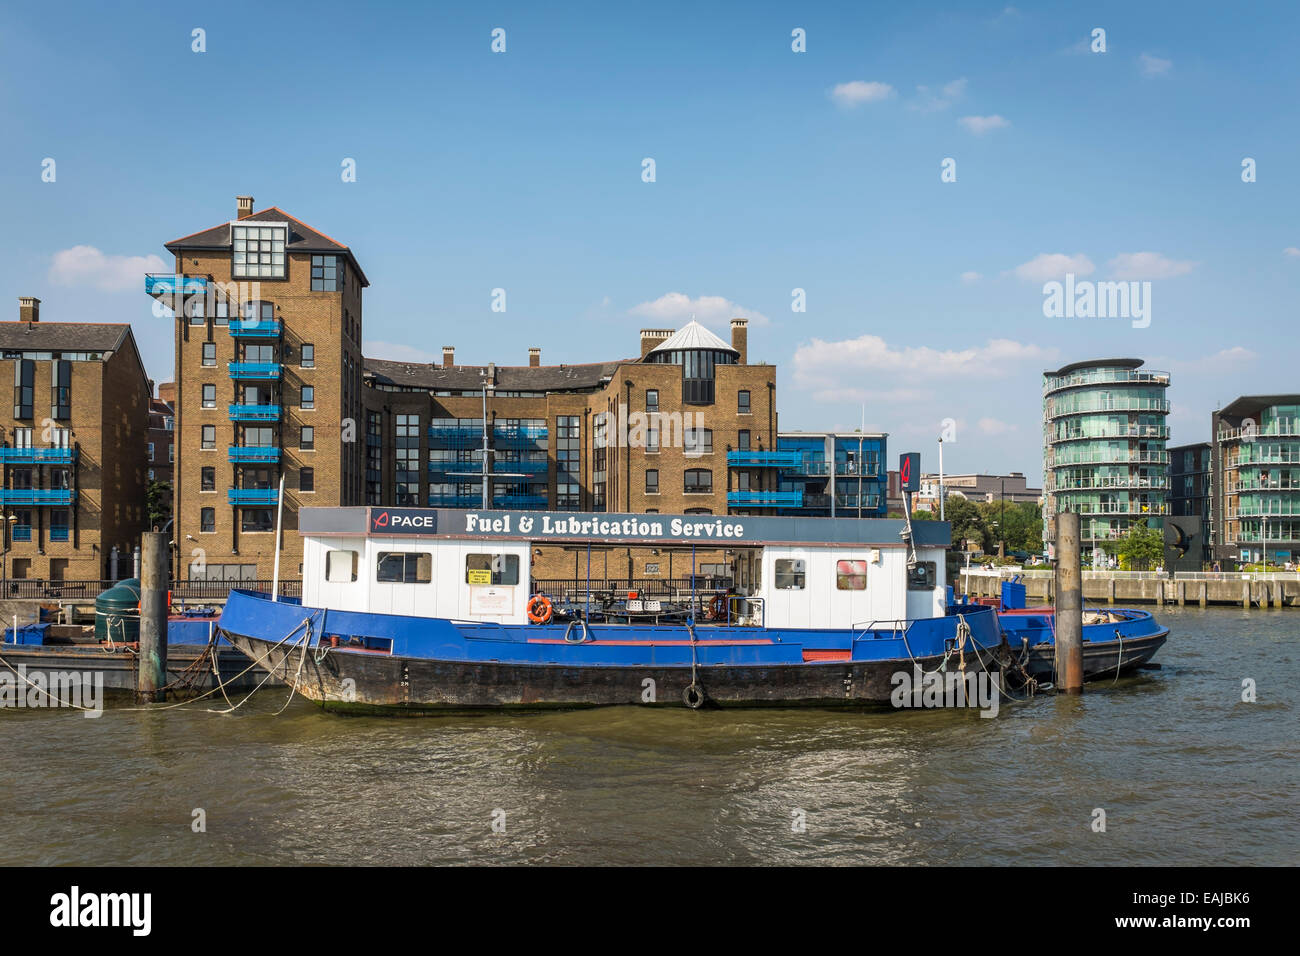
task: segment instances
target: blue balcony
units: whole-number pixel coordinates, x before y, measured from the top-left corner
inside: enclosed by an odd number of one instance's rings
[[[70,505],[75,501],[76,492],[66,489],[0,489],[0,504],[11,505]]]
[[[493,441],[494,447],[503,448],[534,447],[540,444],[544,445],[548,437],[548,428],[544,426],[526,426],[515,428],[493,427]]]
[[[75,448],[41,448],[26,447],[22,448],[0,448],[0,463],[53,464],[73,464],[78,456]]]
[[[230,378],[235,379],[258,380],[280,380],[282,372],[282,367],[280,363],[266,362],[228,362]]]
[[[278,501],[278,488],[268,488],[266,489],[228,489],[228,501],[231,505],[242,506],[258,506],[275,505]]]
[[[51,542],[67,542],[70,538],[68,526],[51,526],[49,534],[49,538]]]
[[[281,323],[277,321],[263,320],[234,320],[229,323],[229,331],[234,336],[244,338],[278,338],[281,333]]]
[[[277,463],[280,458],[280,451],[279,447],[255,446],[230,446],[228,450],[228,460],[232,463],[240,464],[247,463]]]
[[[168,274],[145,274],[145,293],[152,296],[180,294],[185,295],[204,293],[207,288],[207,279],[203,277]]]
[[[514,461],[495,459],[494,468],[497,472],[511,473],[544,474],[548,472],[549,463],[545,460]]]
[[[757,507],[801,507],[803,502],[803,493],[796,491],[733,491],[727,493],[728,506]]]
[[[494,508],[517,508],[544,507],[547,503],[547,495],[541,495],[519,494],[519,495],[494,496],[492,503]]]
[[[280,418],[281,408],[278,404],[272,405],[250,404],[230,404],[229,409],[229,419],[236,422],[255,421],[275,421]]]
[[[801,460],[801,453],[797,451],[777,451],[737,450],[727,452],[727,463],[729,467],[743,466],[752,467],[794,467],[799,465]]]
[[[428,499],[428,506],[435,507],[473,508],[481,506],[482,500],[481,495],[449,495],[429,494]]]
[[[22,524],[14,524],[12,531],[12,539],[16,542],[30,542],[32,539],[32,529],[30,525]]]
[[[428,427],[428,437],[432,440],[452,440],[463,441],[467,439],[474,439],[481,442],[483,432],[481,427],[461,426],[450,426],[434,424]]]

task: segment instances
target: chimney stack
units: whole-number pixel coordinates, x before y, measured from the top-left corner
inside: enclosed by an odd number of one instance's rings
[[[541,351],[539,347],[532,347],[528,349],[529,359],[529,367],[534,368],[540,367],[540,353]]]
[[[34,323],[39,322],[40,300],[37,298],[28,296],[19,298],[19,321],[22,322]]]
[[[243,219],[252,215],[254,199],[252,196],[237,196],[237,219]]]
[[[747,365],[747,331],[748,319],[737,317],[731,319],[731,347],[739,353],[738,365]]]
[[[452,368],[455,366],[454,355],[454,347],[450,346],[443,346],[443,367],[448,368]]]
[[[158,383],[157,391],[159,400],[174,408],[175,404],[175,396],[176,384],[173,382]]]
[[[674,329],[642,329],[640,333],[641,345],[641,357],[645,358],[653,349],[676,333]]]

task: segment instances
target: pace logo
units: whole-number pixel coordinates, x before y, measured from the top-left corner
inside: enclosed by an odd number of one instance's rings
[[[377,531],[386,528],[389,524],[390,519],[388,511],[383,511],[372,516],[372,524],[371,531]]]

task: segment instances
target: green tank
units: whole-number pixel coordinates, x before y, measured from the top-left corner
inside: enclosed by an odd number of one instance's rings
[[[140,584],[138,580],[128,579],[99,594],[95,601],[95,636],[100,642],[110,640],[119,643],[133,643],[139,640],[139,620]]]

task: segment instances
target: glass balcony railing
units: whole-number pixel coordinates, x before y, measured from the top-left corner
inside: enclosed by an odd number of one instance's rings
[[[1052,376],[1045,378],[1044,391],[1049,392],[1064,388],[1098,384],[1115,383],[1168,385],[1170,380],[1169,373],[1164,371],[1148,370],[1139,371],[1130,369],[1102,368],[1086,372],[1082,371],[1064,376]]]
[[[13,505],[67,505],[73,503],[76,498],[76,492],[68,489],[0,489],[0,504]]]
[[[492,498],[493,507],[498,508],[513,508],[544,507],[547,502],[547,495],[540,495],[521,494],[517,495],[499,495]]]
[[[261,446],[230,446],[228,450],[228,460],[232,463],[277,463],[280,458],[280,451],[279,447]]]
[[[232,505],[254,506],[259,505],[275,505],[278,501],[278,488],[264,488],[246,489],[228,489],[228,502]]]
[[[278,321],[252,319],[254,320],[232,320],[229,324],[230,334],[237,337],[256,338],[275,338],[280,336],[282,327]]]
[[[32,529],[30,525],[24,524],[15,524],[12,529],[12,540],[19,542],[30,542],[32,539]]]
[[[803,502],[803,493],[796,491],[730,491],[727,496],[728,506],[775,507],[801,507]]]
[[[483,503],[480,495],[429,494],[428,499],[428,506],[435,507],[469,508],[478,507]]]
[[[65,542],[70,539],[69,528],[66,526],[51,526],[49,536],[51,542]]]
[[[735,450],[727,452],[727,463],[729,467],[784,467],[793,468],[799,466],[802,460],[802,454],[797,451],[788,451]]]
[[[72,448],[45,448],[21,447],[19,448],[0,448],[0,463],[22,463],[39,464],[43,463],[58,464],[70,464],[75,462],[77,458],[77,450]]]
[[[229,405],[229,418],[233,421],[274,421],[279,419],[281,410],[279,405],[245,404],[239,403]]]
[[[232,362],[228,363],[230,378],[235,379],[264,380],[279,380],[282,373],[282,367],[280,363],[268,362]]]
[[[541,460],[513,461],[496,458],[494,462],[494,472],[538,474],[545,474],[550,466],[547,460]]]
[[[182,294],[187,295],[206,292],[207,286],[207,279],[203,277],[168,274],[145,274],[145,293],[151,296]]]

